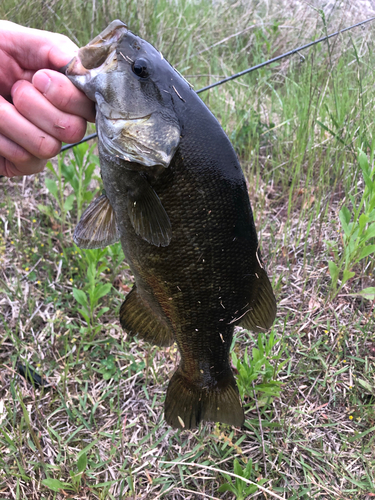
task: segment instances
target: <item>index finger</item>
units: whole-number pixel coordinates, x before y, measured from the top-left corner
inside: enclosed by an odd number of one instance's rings
[[[76,88],[65,75],[51,70],[40,70],[33,75],[32,83],[54,106],[60,110],[70,114],[80,116],[91,122],[95,122],[95,107],[94,102],[88,99],[85,94]]]
[[[24,27],[8,21],[0,21],[0,48],[16,59],[25,69],[36,70],[44,68],[53,69],[59,69],[70,61],[76,53],[78,48],[69,38],[63,35],[56,33]]]

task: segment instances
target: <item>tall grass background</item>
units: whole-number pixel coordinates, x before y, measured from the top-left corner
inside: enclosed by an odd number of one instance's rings
[[[119,245],[100,251],[82,251],[73,245],[72,236],[78,216],[101,186],[95,145],[83,146],[51,162],[45,172],[33,177],[3,180],[0,201],[0,498],[81,499],[134,498],[141,499],[268,498],[371,499],[375,494],[375,414],[374,255],[374,137],[374,26],[369,24],[200,95],[220,121],[238,153],[247,181],[263,253],[278,301],[278,315],[271,332],[259,337],[237,328],[232,360],[245,403],[246,423],[242,430],[210,422],[193,431],[174,431],[165,424],[162,409],[168,379],[177,363],[177,348],[161,349],[127,338],[118,323],[118,310],[133,281]],[[79,45],[85,44],[117,17],[126,22],[132,31],[152,42],[196,89],[375,14],[369,2],[271,1],[101,0],[1,0],[0,17],[35,28],[65,33]],[[18,363],[32,367],[51,384],[44,389],[18,376]],[[366,214],[366,241],[356,232],[360,215]]]

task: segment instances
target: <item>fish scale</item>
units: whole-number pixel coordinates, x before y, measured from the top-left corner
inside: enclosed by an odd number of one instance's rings
[[[275,299],[258,250],[258,241],[244,176],[233,148],[219,123],[189,85],[150,44],[130,32],[122,22],[115,21],[86,47],[81,48],[77,56],[66,69],[66,73],[73,83],[97,103],[97,119],[101,173],[106,194],[84,213],[75,233],[75,240],[78,245],[93,248],[120,238],[126,259],[135,278],[135,285],[125,299],[120,311],[120,321],[125,331],[158,345],[170,345],[176,341],[181,357],[180,364],[169,382],[165,403],[165,419],[171,426],[179,428],[193,428],[203,421],[218,421],[239,426],[244,422],[244,414],[229,359],[234,326],[238,324],[256,331],[269,328],[274,320],[276,309]],[[115,215],[116,226],[107,224],[113,217],[104,212]],[[98,53],[95,67],[95,49]],[[83,67],[82,60],[90,69]]]

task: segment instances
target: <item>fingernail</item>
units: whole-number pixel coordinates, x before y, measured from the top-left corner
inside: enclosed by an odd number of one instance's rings
[[[22,82],[20,79],[19,81],[18,81],[12,86],[11,93],[12,99],[14,95],[18,88]]]
[[[51,79],[50,78],[46,73],[42,71],[38,71],[34,76],[33,79],[33,83],[36,89],[37,88],[42,94],[46,94],[48,90],[51,83]]]

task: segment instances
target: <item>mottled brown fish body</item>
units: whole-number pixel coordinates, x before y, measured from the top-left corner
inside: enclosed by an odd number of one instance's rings
[[[116,49],[133,69],[122,73],[123,88],[133,88],[132,98],[137,101],[138,95],[147,96],[152,117],[144,123],[159,123],[160,135],[154,129],[150,131],[151,141],[159,156],[152,165],[146,165],[150,157],[131,145],[133,157],[129,159],[113,154],[105,139],[99,141],[102,176],[109,203],[114,212],[118,231],[126,258],[135,277],[135,285],[121,308],[120,319],[125,330],[157,345],[169,345],[176,341],[181,355],[181,362],[168,387],[165,405],[165,418],[174,427],[193,428],[203,420],[219,421],[240,426],[244,418],[238,392],[229,362],[229,354],[234,328],[237,323],[257,331],[272,325],[276,308],[272,289],[258,254],[258,242],[244,177],[233,148],[218,122],[186,82],[160,55],[152,46],[129,31],[119,41]],[[103,98],[103,85],[90,79],[90,89],[80,86],[89,94],[94,92],[97,102]],[[133,75],[136,63],[142,69],[147,68],[147,78]],[[127,96],[123,96],[125,102],[123,114],[127,121],[131,113],[126,111]],[[99,139],[101,137],[100,127],[103,117],[98,116]],[[114,142],[117,134],[106,131]],[[145,154],[148,158],[133,158],[138,154]],[[106,108],[99,104],[98,115]],[[141,109],[138,119],[147,113]],[[169,163],[161,163],[169,156]],[[148,134],[142,131],[141,139]],[[110,99],[104,95],[107,104]]]

